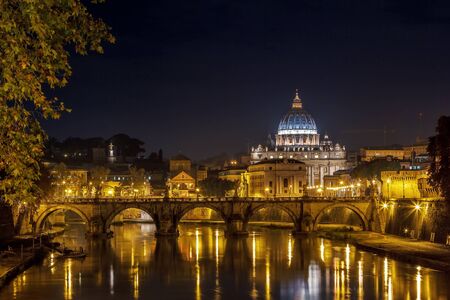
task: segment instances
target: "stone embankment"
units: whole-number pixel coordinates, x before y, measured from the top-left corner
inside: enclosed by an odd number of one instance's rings
[[[36,248],[16,249],[12,251],[4,251],[1,253],[3,257],[0,258],[0,289],[11,280],[20,274],[28,268],[42,259],[46,255],[46,251],[42,248]]]
[[[359,232],[321,232],[317,235],[326,238],[338,240],[344,240],[355,245],[357,248],[368,251],[373,252],[406,262],[447,272],[450,272],[450,247],[440,244],[428,242],[421,240],[410,239],[392,235],[361,231]]]

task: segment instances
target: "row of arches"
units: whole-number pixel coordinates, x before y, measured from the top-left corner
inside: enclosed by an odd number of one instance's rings
[[[359,228],[365,231],[369,229],[369,222],[365,215],[361,210],[354,206],[346,204],[332,204],[323,208],[314,216],[307,214],[301,220],[302,224],[298,224],[299,221],[294,212],[285,206],[272,204],[269,206],[262,204],[253,207],[245,213],[243,222],[247,225],[249,222],[268,221],[272,221],[271,218],[275,217],[280,220],[293,224],[294,229],[301,227],[309,231],[314,231],[321,228],[336,226],[351,226],[351,228]],[[35,231],[42,232],[52,215],[70,212],[78,216],[80,220],[90,227],[92,222],[86,214],[75,206],[67,205],[62,205],[48,208],[38,216],[35,225]],[[204,217],[210,221],[213,215],[213,220],[227,222],[227,216],[222,212],[212,205],[206,204],[202,206],[194,205],[186,207],[175,216],[173,221],[176,225],[191,215],[192,216],[194,211],[209,210],[209,215]],[[151,212],[142,207],[136,206],[118,208],[112,212],[101,221],[102,232],[108,232],[111,226],[118,216],[131,209],[139,210],[148,216],[146,220],[158,222],[158,217]]]

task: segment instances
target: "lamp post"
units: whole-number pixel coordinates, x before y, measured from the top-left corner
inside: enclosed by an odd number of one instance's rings
[[[198,201],[200,189],[198,188],[195,189],[196,193],[196,197]]]
[[[404,178],[402,175],[402,182],[403,190],[402,195],[403,193],[403,200],[405,197],[405,185]]]
[[[389,200],[390,198],[390,188],[391,180],[389,177],[387,180],[388,197]]]

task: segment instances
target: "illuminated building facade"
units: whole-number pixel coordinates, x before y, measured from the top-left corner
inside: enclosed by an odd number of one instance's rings
[[[169,177],[166,182],[169,197],[196,197],[199,195],[199,191],[197,188],[199,182],[207,178],[207,169],[202,166],[192,165],[191,160],[187,157],[181,154],[179,154],[169,159]]]
[[[399,171],[381,171],[382,191],[383,197],[387,199],[416,198],[436,198],[440,197],[439,192],[428,184],[428,170],[401,170]]]
[[[272,159],[270,160],[262,161],[249,166],[244,178],[246,178],[241,182],[240,193],[241,196],[257,197],[299,197],[304,195],[307,182],[306,164],[294,159]]]
[[[311,115],[303,108],[303,104],[297,92],[293,100],[291,108],[283,117],[280,122],[278,127],[278,131],[275,137],[275,141],[270,140],[269,145],[264,146],[260,145],[251,149],[251,163],[253,164],[272,159],[283,159],[285,158],[298,160],[304,162],[306,166],[307,176],[307,186],[322,186],[324,175],[332,175],[336,171],[347,168],[346,151],[345,147],[337,143],[335,145],[325,133],[323,140],[321,140],[315,121]]]

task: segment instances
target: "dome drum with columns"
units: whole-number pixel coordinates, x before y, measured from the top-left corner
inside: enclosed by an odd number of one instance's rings
[[[256,163],[265,160],[277,158],[282,158],[297,159],[306,163],[308,175],[308,186],[319,186],[323,184],[323,176],[328,175],[332,175],[335,171],[347,168],[346,155],[345,147],[331,141],[326,133],[321,141],[317,126],[314,119],[303,107],[302,101],[297,91],[293,100],[290,110],[284,115],[280,121],[274,143],[272,142],[265,146],[260,145],[251,149],[251,163]]]

